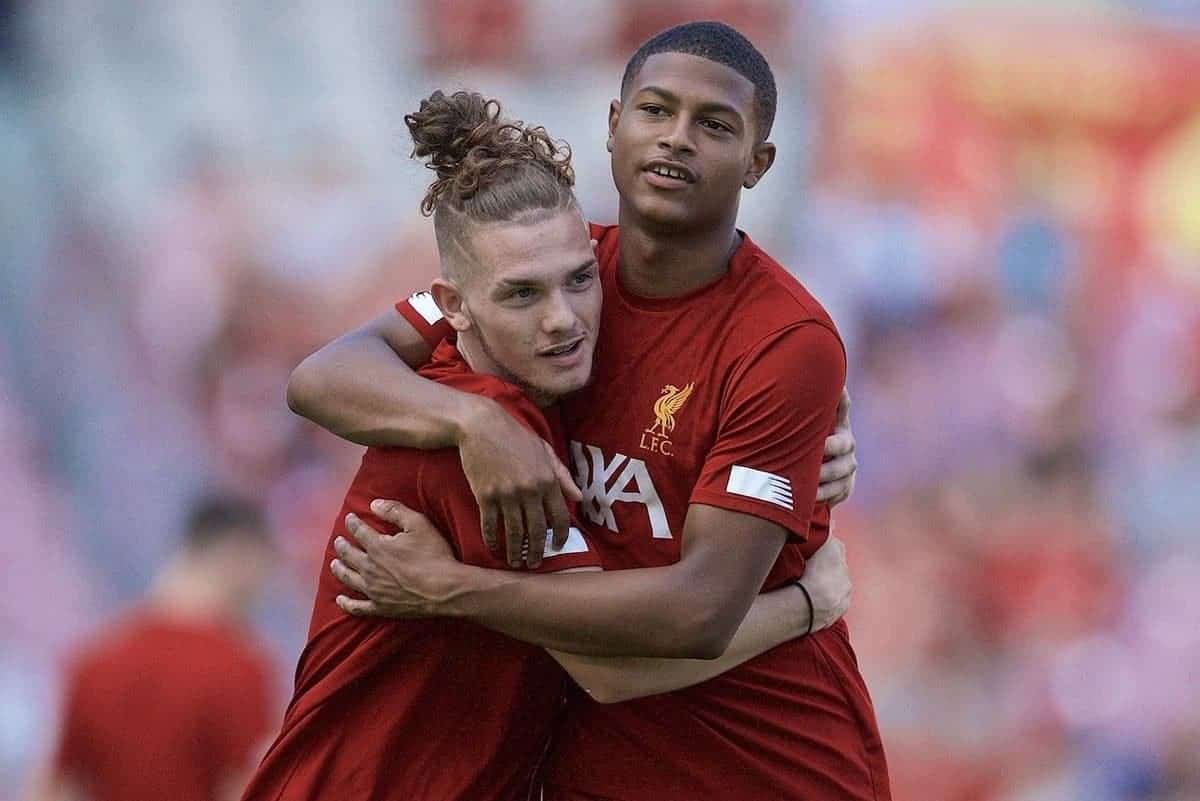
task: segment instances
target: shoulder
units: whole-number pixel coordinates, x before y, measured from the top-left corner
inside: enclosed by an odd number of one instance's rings
[[[520,423],[545,439],[551,439],[551,431],[545,415],[516,385],[497,377],[473,372],[460,363],[446,364],[437,361],[435,352],[435,362],[419,371],[422,376],[455,389],[491,399],[501,406],[506,412]]]
[[[777,355],[782,351],[795,356],[797,349],[821,348],[831,343],[844,360],[844,348],[839,332],[831,317],[822,305],[797,278],[748,238],[736,257],[734,282],[731,287],[731,318],[722,335],[726,338],[724,352],[736,362],[755,357],[768,348]]]
[[[761,320],[764,328],[785,329],[800,323],[812,323],[826,328],[840,340],[835,324],[825,308],[798,279],[775,259],[747,238],[744,270],[737,289],[743,309],[751,318]]]

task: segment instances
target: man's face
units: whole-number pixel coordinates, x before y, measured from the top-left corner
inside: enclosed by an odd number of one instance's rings
[[[510,223],[481,226],[471,233],[471,248],[480,266],[477,273],[463,289],[464,310],[470,327],[460,330],[460,343],[469,348],[476,369],[499,375],[518,385],[538,403],[547,404],[586,385],[590,377],[602,299],[597,264],[588,233],[577,209],[571,208],[541,221],[527,224]]]
[[[754,84],[733,69],[701,57],[677,53],[662,53],[649,57],[624,92],[623,98],[611,106],[609,147],[612,153],[612,172],[623,206],[650,224],[695,231],[735,220],[741,188],[753,186],[774,160],[774,145],[758,142]]]

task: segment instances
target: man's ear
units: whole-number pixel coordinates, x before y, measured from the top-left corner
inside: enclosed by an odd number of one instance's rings
[[[447,321],[456,331],[461,332],[468,330],[471,326],[471,319],[465,303],[464,295],[455,283],[447,279],[439,278],[432,282],[430,290],[431,295]]]
[[[607,150],[611,153],[613,149],[613,140],[619,120],[622,107],[619,99],[611,100],[608,117],[608,136],[606,146]]]
[[[773,164],[776,154],[776,148],[773,143],[765,141],[755,146],[752,155],[750,165],[743,178],[743,186],[748,189],[753,188],[763,177]]]

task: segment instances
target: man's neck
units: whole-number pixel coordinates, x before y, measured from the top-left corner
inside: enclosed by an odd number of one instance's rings
[[[230,599],[225,591],[213,577],[212,573],[197,565],[186,557],[176,556],[156,579],[148,595],[149,604],[161,613],[171,617],[204,622],[212,622],[238,619],[242,610]]]
[[[727,272],[730,260],[741,239],[736,229],[736,214],[727,222],[703,231],[673,232],[649,227],[623,204],[620,213],[619,267],[622,286],[631,293],[648,298],[682,296],[712,283]]]

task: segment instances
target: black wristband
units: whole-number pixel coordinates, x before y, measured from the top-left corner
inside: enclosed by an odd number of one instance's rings
[[[796,579],[794,583],[803,593],[808,605],[810,616],[807,630],[805,636],[810,635],[813,629],[815,614],[815,608],[811,596],[802,583],[800,579]]]

